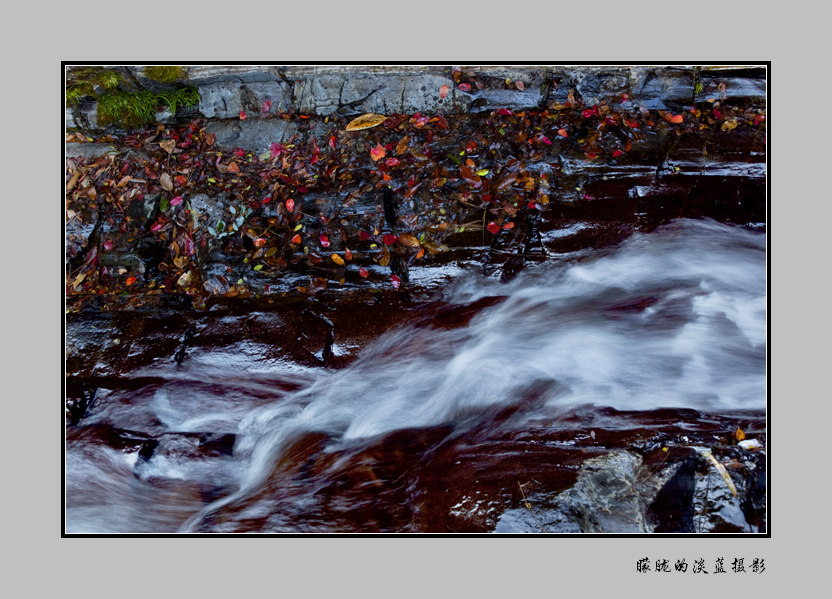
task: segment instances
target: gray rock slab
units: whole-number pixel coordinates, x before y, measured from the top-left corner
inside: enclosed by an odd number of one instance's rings
[[[91,143],[69,142],[65,144],[66,158],[84,158],[93,159],[102,156],[111,152],[118,152],[117,148],[113,145],[108,143]]]
[[[293,122],[281,119],[247,119],[242,121],[238,119],[234,120],[213,121],[208,124],[205,129],[207,133],[213,133],[216,137],[215,146],[221,149],[232,149],[237,147],[260,153],[267,151],[272,143],[283,143],[287,141],[298,132],[298,125]]]

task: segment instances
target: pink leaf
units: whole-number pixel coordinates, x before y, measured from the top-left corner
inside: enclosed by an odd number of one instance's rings
[[[401,283],[401,279],[397,276],[396,275],[392,275],[391,279],[392,285],[394,289],[398,290]]]
[[[291,198],[290,198],[286,201],[285,206],[286,208],[289,213],[292,213],[294,208],[295,203],[293,199]]]
[[[182,196],[176,196],[170,200],[170,205],[172,206],[176,206],[182,204],[183,200]]]
[[[114,244],[109,240],[108,240],[103,243],[103,247],[106,251],[110,251],[114,248]]]
[[[270,111],[272,103],[268,100],[267,100],[262,103],[262,111],[263,113],[267,113]]]
[[[509,116],[514,114],[508,109],[504,108],[503,108],[498,109],[498,114],[502,116]]]

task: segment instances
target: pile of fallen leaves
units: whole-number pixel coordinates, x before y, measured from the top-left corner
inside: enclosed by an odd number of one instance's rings
[[[513,227],[529,211],[546,211],[557,198],[563,157],[609,164],[625,163],[654,136],[707,130],[726,135],[738,128],[764,128],[765,111],[730,107],[718,102],[675,113],[638,108],[624,95],[617,105],[582,106],[570,93],[568,101],[543,110],[514,111],[504,108],[480,115],[364,115],[348,123],[283,114],[297,123],[299,133],[286,143],[272,143],[268,152],[259,155],[242,148],[222,150],[200,120],[179,127],[160,126],[121,137],[103,136],[95,140],[118,144],[123,150],[94,159],[71,159],[66,161],[66,210],[68,229],[66,286],[67,294],[186,293],[199,300],[211,295],[234,296],[249,293],[243,277],[236,277],[241,266],[260,277],[277,277],[288,271],[308,275],[310,282],[298,291],[314,294],[332,281],[343,283],[348,271],[367,279],[367,259],[385,267],[398,259],[411,263],[447,250],[447,237],[467,231],[482,231],[482,239]],[[212,221],[190,203],[198,193],[224,199],[224,214]],[[228,258],[227,273],[206,273],[205,267],[218,253]],[[396,205],[385,210],[379,189],[390,188]],[[138,265],[150,247],[157,247],[152,269]],[[397,289],[403,280],[394,269],[388,282]],[[67,141],[94,141],[78,133],[67,136]],[[85,222],[94,225],[92,233],[84,229]]]

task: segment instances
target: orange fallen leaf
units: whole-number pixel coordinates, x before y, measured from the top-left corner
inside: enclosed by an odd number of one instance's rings
[[[371,157],[373,161],[378,161],[383,158],[386,154],[386,150],[381,144],[377,144],[377,146],[371,149]]]
[[[232,161],[228,166],[228,172],[233,173],[237,173],[241,172],[239,167],[236,163]]]
[[[129,286],[136,282],[136,278],[135,276],[131,276],[126,279],[125,283],[128,287]]]
[[[442,85],[440,88],[439,94],[441,99],[444,99],[448,94],[451,88],[447,85]]]

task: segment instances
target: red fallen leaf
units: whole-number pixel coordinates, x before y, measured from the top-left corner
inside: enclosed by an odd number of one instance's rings
[[[367,278],[369,274],[367,270],[362,267],[363,268],[359,268],[359,274],[362,278],[366,279]]]
[[[713,112],[713,114],[716,119],[720,119],[722,118],[722,114],[720,110],[718,109],[714,109]]]
[[[239,114],[239,118],[240,120],[244,120],[248,117],[247,116],[245,112],[241,110]]]
[[[114,248],[114,244],[109,240],[108,240],[103,243],[103,247],[106,251],[110,251]]]
[[[592,201],[593,199],[590,195],[586,194],[584,194],[583,197],[583,199],[588,201]]]
[[[515,225],[515,223],[513,222],[508,222],[503,225],[503,230],[508,230],[512,229]]]
[[[378,161],[383,158],[386,154],[386,150],[384,148],[381,144],[376,144],[378,145],[370,150],[371,157],[373,161]]]
[[[291,239],[291,243],[294,244],[300,244],[301,242],[301,236],[298,234],[297,234]]]
[[[383,238],[383,241],[385,245],[391,245],[395,244],[398,239],[398,236],[391,234],[385,234]]]
[[[171,206],[175,206],[180,205],[183,201],[183,200],[182,196],[177,196],[173,198],[169,202]]]
[[[391,167],[396,166],[400,164],[400,160],[394,157],[390,157],[392,158],[388,158],[385,162],[386,165]]]
[[[528,204],[528,208],[531,209],[537,209],[538,207],[536,203],[532,201],[531,200]]]
[[[369,240],[371,236],[368,232],[364,231],[359,231],[358,235],[360,239],[364,241]]]
[[[621,102],[622,104],[628,101],[629,99],[629,98],[628,94],[624,93],[621,97]]]
[[[253,243],[254,243],[255,247],[259,248],[264,246],[267,242],[264,238],[256,238]]]
[[[321,236],[320,234],[320,241],[321,245],[325,248],[330,246],[330,241],[329,241],[327,236],[322,234]]]
[[[267,113],[270,111],[272,103],[268,100],[267,100],[262,103],[262,104],[261,108],[263,113]]]
[[[282,144],[274,142],[270,143],[270,153],[272,158],[276,158],[283,153],[288,153],[288,149]]]
[[[465,150],[469,153],[473,152],[477,147],[477,143],[473,141],[466,146]]]
[[[562,128],[557,131],[557,134],[562,137],[567,137],[568,135],[568,134],[565,129]]]
[[[336,138],[335,136],[331,136],[329,140],[328,145],[333,149],[335,149],[336,143]]]
[[[443,85],[440,87],[439,94],[441,99],[444,99],[448,94],[451,88],[447,85]]]
[[[286,201],[285,206],[286,208],[289,213],[292,213],[295,205],[294,199],[290,198]]]
[[[515,86],[518,90],[523,91],[525,90],[525,87],[523,82],[518,80],[519,81],[515,81]]]
[[[615,150],[612,156],[614,158],[616,158],[624,154],[623,153],[621,150]]]
[[[131,276],[126,279],[125,283],[128,287],[129,286],[136,282],[136,278],[135,276]]]
[[[239,167],[236,163],[232,161],[228,166],[228,172],[233,173],[237,173],[241,172]]]
[[[461,83],[463,84],[459,84],[458,88],[462,91],[466,92],[470,92],[471,88],[470,84],[466,83]]]
[[[427,124],[430,120],[429,117],[425,116],[418,116],[414,115],[414,119],[412,119],[414,123],[414,126],[418,128],[423,126]]]
[[[352,258],[352,252],[348,249],[350,248],[345,248],[345,253],[344,251],[345,256],[345,260],[350,261]]]
[[[755,126],[760,124],[761,122],[765,121],[765,116],[763,115],[756,115],[754,119],[754,124]]]
[[[594,113],[592,109],[583,109],[582,114],[583,118],[589,118],[594,115]]]
[[[272,200],[271,196],[266,196],[261,202],[261,204],[265,204],[271,201]]]
[[[396,275],[392,275],[391,280],[392,285],[394,289],[398,290],[401,283],[401,279],[397,276]]]
[[[236,155],[240,157],[244,157],[245,153],[245,151],[241,148],[237,148],[232,152]]]
[[[187,178],[181,175],[176,175],[174,178],[175,183],[179,186],[184,186],[187,182]]]
[[[513,115],[513,114],[509,109],[503,108],[498,109],[498,114],[502,116],[509,116]]]
[[[598,155],[596,153],[588,152],[585,154],[588,159],[593,159],[597,158]]]
[[[495,234],[500,230],[500,226],[496,223],[492,221],[487,225],[487,229],[490,233]]]

